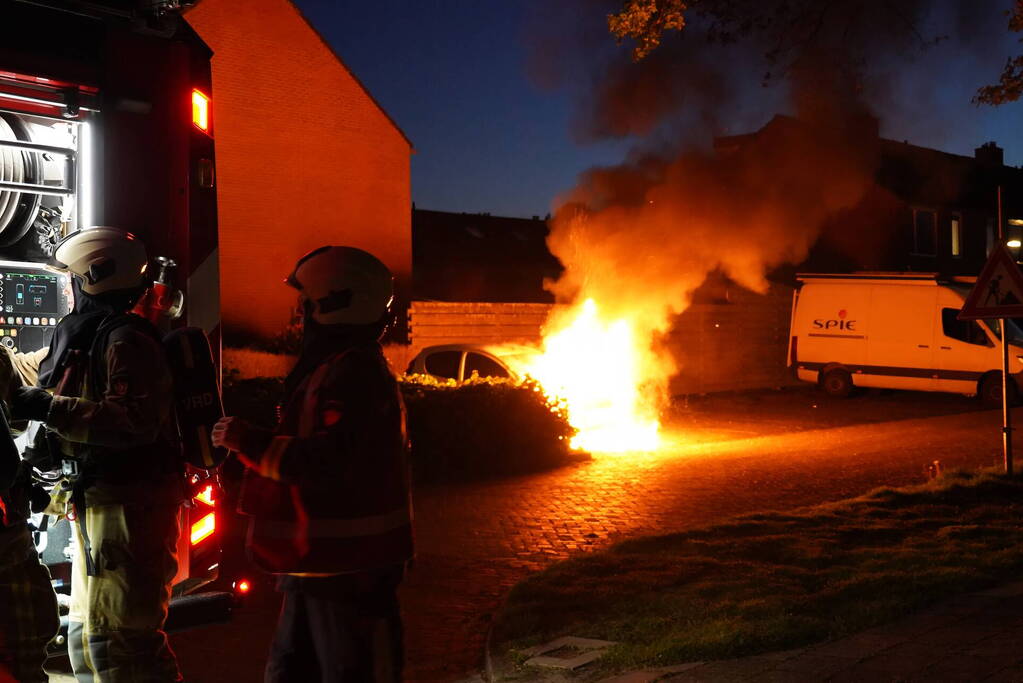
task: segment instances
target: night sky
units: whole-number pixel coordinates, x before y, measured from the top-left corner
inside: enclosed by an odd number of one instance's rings
[[[581,144],[572,130],[579,88],[542,87],[530,73],[530,46],[546,18],[540,13],[543,3],[520,0],[376,0],[372,2],[344,0],[296,0],[299,7],[409,137],[417,150],[412,159],[412,197],[418,208],[529,217],[549,213],[558,195],[572,188],[578,173],[594,165],[620,162],[637,141],[630,139]],[[908,63],[890,64],[878,102],[883,136],[969,156],[980,143],[995,139],[1005,150],[1006,164],[1023,165],[1023,101],[997,108],[972,106],[970,99],[978,85],[995,80],[1008,53],[1023,51],[1015,36],[1002,29],[987,41],[985,54],[957,50],[953,39]],[[733,134],[754,130],[785,106],[784,85],[765,89],[754,85],[720,117],[713,131],[694,130],[690,144],[708,144],[712,133]]]

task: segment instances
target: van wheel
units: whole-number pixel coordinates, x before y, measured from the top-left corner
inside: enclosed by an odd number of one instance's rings
[[[822,388],[827,395],[842,398],[848,398],[852,393],[854,387],[850,373],[843,369],[832,369],[824,374],[820,383]]]
[[[986,376],[981,383],[978,393],[978,396],[983,406],[992,408],[1001,406],[1002,402],[1002,382],[1001,373],[994,372]],[[1018,397],[1018,389],[1015,381],[1010,377],[1008,388],[1009,400],[1010,405],[1016,405]]]

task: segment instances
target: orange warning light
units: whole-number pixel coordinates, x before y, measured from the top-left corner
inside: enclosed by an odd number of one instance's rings
[[[215,500],[213,496],[213,487],[211,483],[194,496],[194,499],[204,503],[211,507],[215,505]]]
[[[198,522],[194,523],[191,527],[190,539],[192,546],[197,544],[214,533],[216,525],[215,518],[215,513],[209,513]]]
[[[193,89],[192,94],[192,123],[199,129],[205,133],[210,134],[210,98],[197,89]]]

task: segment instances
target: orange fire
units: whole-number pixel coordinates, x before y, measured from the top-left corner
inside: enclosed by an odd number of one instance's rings
[[[572,441],[573,447],[597,453],[614,453],[657,450],[661,444],[658,409],[662,392],[657,389],[662,364],[649,348],[649,340],[637,335],[634,323],[626,318],[606,319],[594,299],[587,299],[581,304],[557,313],[548,321],[541,351],[524,361],[519,371],[536,379],[550,396],[565,403],[570,423],[579,431]]]

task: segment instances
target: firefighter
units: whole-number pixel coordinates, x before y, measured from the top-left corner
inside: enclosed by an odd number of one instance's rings
[[[172,379],[159,334],[143,319],[128,313],[144,292],[147,257],[144,245],[133,235],[107,226],[75,232],[56,246],[50,266],[71,275],[75,309],[56,326],[48,351],[38,365],[38,386],[16,388],[11,401],[12,416],[46,423],[44,433],[58,459],[74,472],[63,485],[69,494],[77,544],[73,558],[67,651],[77,680],[98,683],[180,681],[180,674],[162,628],[167,614],[171,584],[177,568],[178,508],[184,497],[183,472],[175,446],[172,418]]]
[[[28,523],[31,505],[38,510],[45,506],[48,496],[32,485],[29,466],[22,462],[14,445],[8,434],[0,434],[4,442],[0,450],[0,558],[0,629],[0,681],[24,683],[46,683],[48,676],[43,670],[47,644],[57,633],[59,626],[58,607],[48,571],[39,560]],[[0,363],[0,369],[10,370],[9,363]],[[0,420],[2,429],[8,429],[5,421]],[[0,356],[0,361],[7,360],[7,356]]]
[[[285,382],[285,397],[279,426],[271,433],[235,417],[225,417],[214,426],[213,442],[236,452],[247,469],[239,504],[240,512],[251,515],[248,548],[253,561],[277,575],[277,587],[285,597],[265,673],[266,683],[365,681],[400,681],[403,664],[402,628],[396,591],[412,553],[412,527],[404,408],[395,377],[387,365],[379,342],[391,319],[392,277],[387,268],[371,254],[355,248],[327,246],[315,250],[300,259],[287,282],[298,290],[303,322],[301,357]]]

